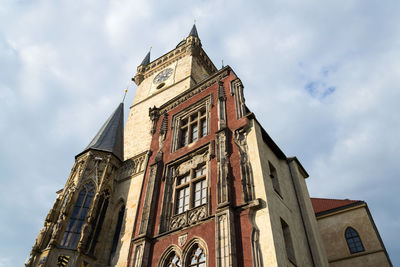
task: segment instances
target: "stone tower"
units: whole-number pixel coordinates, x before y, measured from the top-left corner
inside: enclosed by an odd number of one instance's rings
[[[46,218],[44,225],[37,238],[32,250],[27,266],[68,266],[80,266],[84,264],[93,262],[94,257],[103,266],[107,265],[111,254],[104,251],[111,251],[112,241],[111,231],[105,235],[103,229],[115,229],[115,223],[111,215],[110,208],[116,208],[118,204],[112,201],[115,184],[115,176],[123,160],[123,104],[121,103],[101,128],[89,145],[79,154],[75,158],[75,163],[63,190],[58,192],[58,196],[52,208]]]
[[[296,157],[286,156],[268,135],[245,104],[242,83],[229,65],[218,70],[204,51],[195,24],[186,38],[178,43],[175,49],[152,61],[149,52],[138,67],[133,80],[138,86],[123,135],[122,103],[117,109],[85,150],[76,157],[76,161],[66,185],[59,195],[34,246],[27,266],[117,266],[121,267],[164,266],[328,266],[305,181],[308,175]]]

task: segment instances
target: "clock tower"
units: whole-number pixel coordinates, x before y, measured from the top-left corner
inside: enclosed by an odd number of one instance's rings
[[[145,150],[149,147],[151,138],[151,121],[141,119],[142,116],[148,112],[149,108],[160,105],[180,94],[216,72],[216,68],[203,49],[195,25],[193,25],[188,37],[177,44],[176,48],[171,51],[152,61],[150,59],[150,51],[146,56],[138,68],[136,74],[133,79],[138,86],[133,104],[130,108],[130,112],[125,130],[125,158],[129,158]]]
[[[176,97],[218,71],[208,56],[202,48],[202,45],[194,24],[188,36],[188,37],[179,42],[174,49],[154,60],[150,60],[150,51],[145,57],[141,63],[137,68],[137,72],[132,80],[137,84],[136,94],[128,116],[124,134],[124,157],[126,161],[122,169],[130,170],[134,169],[132,178],[128,179],[122,174],[118,180],[121,186],[116,187],[116,194],[122,198],[126,204],[126,213],[132,215],[126,222],[123,233],[121,233],[121,245],[118,260],[114,259],[113,263],[123,267],[128,256],[130,241],[133,235],[134,221],[134,214],[136,214],[145,172],[144,170],[151,154],[150,149],[150,145],[156,121],[160,115],[157,107]],[[128,172],[132,175],[132,170]]]

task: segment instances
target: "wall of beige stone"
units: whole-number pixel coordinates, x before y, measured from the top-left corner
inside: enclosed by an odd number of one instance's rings
[[[262,208],[256,212],[255,219],[255,225],[259,230],[259,235],[262,266],[278,266],[278,261],[276,253],[277,248],[275,245],[273,233],[273,227],[271,223],[270,207],[267,204],[267,193],[265,189],[265,182],[263,166],[261,159],[263,152],[259,150],[259,146],[263,144],[259,141],[259,137],[257,133],[257,129],[254,127],[250,127],[247,132],[247,141],[249,156],[253,172],[255,191],[255,197],[263,200]]]
[[[114,196],[114,200],[117,204],[121,199],[126,203],[125,216],[122,227],[120,237],[121,235],[121,240],[117,248],[116,255],[113,259],[113,266],[119,267],[123,267],[127,266],[128,261],[128,257],[130,245],[130,241],[132,237],[135,218],[137,210],[137,205],[140,194],[144,173],[140,173],[135,176],[120,183],[116,185]]]
[[[164,87],[160,89],[154,89],[153,79],[159,72],[154,73],[154,74],[146,79],[138,86],[135,98],[129,114],[124,134],[124,153],[125,159],[130,158],[145,150],[149,147],[151,140],[150,129],[151,131],[152,124],[148,115],[150,107],[158,107],[170,100],[179,94],[189,89],[193,84],[193,80],[191,76],[203,77],[205,70],[204,68],[197,64],[192,64],[193,57],[189,54],[184,57],[171,63],[167,68],[171,67],[175,69],[174,73],[169,77]]]
[[[308,241],[310,245],[311,252],[313,256],[315,266],[328,266],[328,261],[323,241],[321,235],[320,235],[318,226],[314,211],[310,198],[305,178],[306,178],[306,174],[302,172],[302,168],[299,164],[298,161],[293,158],[289,160],[289,167],[292,175],[298,198],[299,202],[300,209],[302,213],[304,223],[308,237]]]
[[[255,221],[257,226],[260,230],[260,235],[263,263],[264,266],[292,266],[287,257],[281,223],[281,218],[289,225],[292,238],[297,266],[311,266],[313,265],[308,243],[301,218],[299,206],[297,202],[295,192],[288,165],[286,160],[278,159],[272,150],[264,143],[261,132],[261,129],[257,122],[253,120],[252,125],[248,131],[247,143],[249,150],[249,156],[253,170],[255,187],[256,198],[260,198],[267,204],[261,210],[257,211]],[[282,197],[274,190],[269,173],[268,161],[270,161],[277,171]]]
[[[347,210],[336,213],[330,216],[322,217],[318,217],[318,226],[325,245],[330,266],[391,266],[385,254],[382,246],[369,217],[365,205],[361,206],[358,206],[354,209]],[[354,254],[350,253],[345,237],[345,231],[347,227],[353,227],[359,234],[364,247],[365,251]],[[344,259],[345,260],[337,261],[340,259]]]
[[[388,262],[385,254],[383,251],[379,251],[374,253],[362,256],[363,257],[356,257],[342,260],[330,263],[330,267],[380,267],[391,266]]]

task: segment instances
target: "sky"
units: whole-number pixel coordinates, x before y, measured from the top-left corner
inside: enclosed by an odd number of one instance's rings
[[[218,68],[223,64],[231,66],[244,84],[246,103],[266,130],[287,156],[297,156],[310,175],[307,182],[311,197],[363,200],[367,202],[393,264],[400,267],[400,246],[397,235],[400,231],[399,195],[400,107],[400,1],[349,0],[343,1],[255,1],[217,0],[213,1],[93,0],[71,1],[31,0],[0,0],[0,267],[23,266],[43,222],[56,197],[56,192],[64,186],[74,162],[74,156],[85,148],[121,100],[126,86],[130,89],[125,101],[125,119],[137,87],[131,81],[138,66],[152,45],[152,60],[173,49],[180,40],[188,35],[194,20],[204,49]]]

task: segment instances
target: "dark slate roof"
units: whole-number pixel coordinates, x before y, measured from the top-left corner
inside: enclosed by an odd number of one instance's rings
[[[91,149],[103,151],[112,153],[122,161],[123,161],[123,108],[123,103],[122,102],[104,124],[101,128],[97,134],[83,152],[77,156]]]
[[[199,38],[197,30],[196,25],[194,24],[188,36],[194,36],[198,38]]]
[[[145,57],[140,65],[146,66],[147,65],[150,63],[150,50]]]

